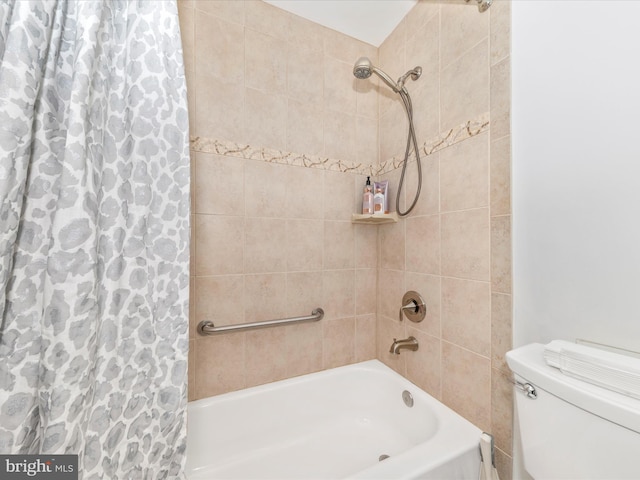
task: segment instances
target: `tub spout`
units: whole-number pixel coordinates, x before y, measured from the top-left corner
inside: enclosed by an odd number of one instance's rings
[[[398,340],[394,339],[389,351],[389,352],[393,354],[400,354],[400,350],[405,349],[409,350],[414,351],[418,350],[419,346],[418,342],[416,338],[411,336],[406,339]]]

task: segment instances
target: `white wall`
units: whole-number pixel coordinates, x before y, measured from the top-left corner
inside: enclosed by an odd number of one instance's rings
[[[514,324],[514,346],[558,338],[567,339],[584,338],[640,351],[640,1],[566,1],[517,0],[512,3],[512,68]]]

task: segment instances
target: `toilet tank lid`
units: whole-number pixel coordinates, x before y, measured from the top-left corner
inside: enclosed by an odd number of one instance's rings
[[[532,343],[507,352],[506,359],[511,370],[523,381],[530,383],[534,386],[598,416],[640,433],[640,400],[596,386],[566,375],[556,368],[549,366],[544,359],[544,344]]]

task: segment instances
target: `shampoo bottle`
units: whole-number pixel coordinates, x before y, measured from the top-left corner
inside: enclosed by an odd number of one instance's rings
[[[366,185],[365,185],[364,189],[362,205],[362,214],[374,214],[374,197],[370,180],[370,177],[367,177]]]
[[[385,213],[385,197],[380,188],[377,188],[375,193],[373,202],[374,206],[374,214],[381,215]]]

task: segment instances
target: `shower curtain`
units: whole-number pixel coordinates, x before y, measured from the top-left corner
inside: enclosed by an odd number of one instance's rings
[[[188,112],[176,2],[151,0],[0,0],[0,454],[79,454],[80,479],[181,479],[186,446],[186,392],[188,339],[189,201]]]

